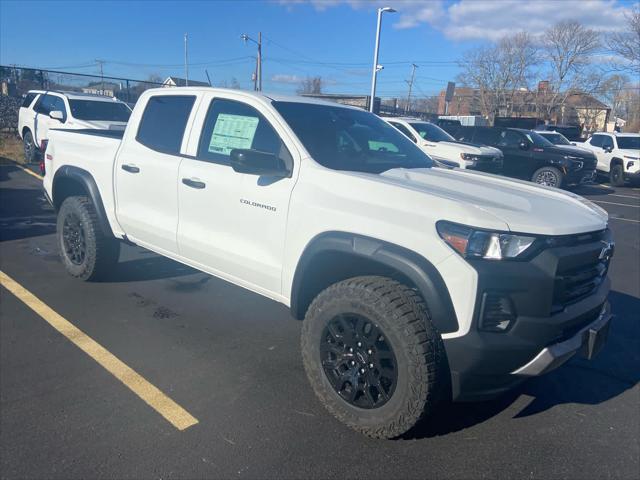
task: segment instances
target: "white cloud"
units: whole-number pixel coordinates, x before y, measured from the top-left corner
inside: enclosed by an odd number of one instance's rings
[[[275,83],[293,84],[297,84],[301,82],[303,78],[296,75],[282,74],[276,74],[271,77],[271,81]]]
[[[311,3],[319,12],[341,4],[347,4],[355,9],[371,9],[383,6],[391,6],[397,10],[396,19],[392,26],[398,29],[407,29],[426,25],[441,31],[449,38],[455,40],[495,40],[507,34],[522,31],[527,31],[534,34],[540,33],[554,23],[567,20],[576,20],[588,27],[604,31],[610,31],[619,28],[628,9],[618,0],[539,0],[535,1],[523,0],[395,0],[312,0],[308,2],[301,0],[280,0],[280,3],[290,6],[303,3]]]

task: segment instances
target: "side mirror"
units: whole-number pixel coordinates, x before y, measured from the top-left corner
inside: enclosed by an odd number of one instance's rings
[[[608,147],[603,147],[603,150],[607,153],[609,153],[614,149],[610,146],[606,146]]]
[[[289,171],[286,166],[283,160],[271,153],[248,149],[233,149],[230,153],[230,164],[235,172],[263,176],[285,177],[289,175]]]
[[[519,148],[522,150],[528,150],[529,148],[529,143],[525,141],[521,141],[519,144]]]
[[[49,113],[49,117],[53,119],[58,120],[62,122],[64,121],[64,116],[63,112],[58,110],[54,110]]]

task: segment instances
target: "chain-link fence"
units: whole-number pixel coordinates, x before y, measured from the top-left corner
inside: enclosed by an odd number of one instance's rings
[[[135,80],[124,78],[57,71],[7,66],[0,66],[0,131],[16,131],[18,118],[18,110],[24,95],[30,90],[34,89],[68,91],[110,96],[131,104],[135,103],[141,94],[147,89],[162,86],[161,82]]]

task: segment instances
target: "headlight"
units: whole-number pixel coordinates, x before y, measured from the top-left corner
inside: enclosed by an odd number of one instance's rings
[[[460,155],[461,159],[466,161],[477,162],[479,159],[477,155],[466,153],[460,153]]]
[[[476,230],[470,227],[443,221],[439,221],[436,226],[439,235],[448,245],[465,258],[480,258],[494,260],[513,259],[522,255],[534,244],[536,237],[481,230]]]

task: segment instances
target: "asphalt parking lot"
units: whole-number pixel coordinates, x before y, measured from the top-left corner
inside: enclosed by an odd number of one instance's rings
[[[40,181],[11,164],[0,166],[0,270],[135,371],[197,420],[196,424],[180,430],[4,287],[0,290],[0,472],[2,478],[407,478],[637,478],[640,471],[640,187],[583,186],[577,191],[609,211],[617,249],[611,268],[613,321],[607,346],[592,363],[577,358],[553,373],[528,382],[513,393],[491,402],[453,405],[405,438],[389,441],[370,440],[336,422],[316,400],[304,374],[299,351],[300,323],[292,319],[284,306],[136,247],[125,247],[113,277],[101,283],[83,283],[68,277],[58,259],[54,236],[55,219],[40,190]]]

